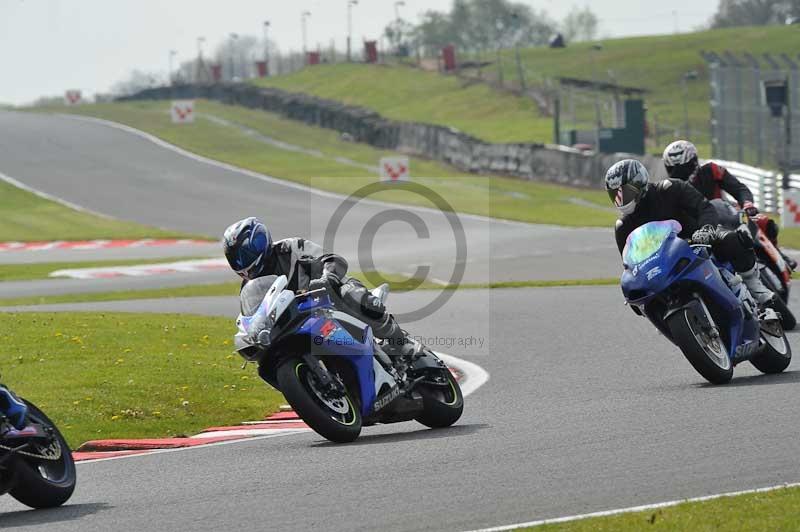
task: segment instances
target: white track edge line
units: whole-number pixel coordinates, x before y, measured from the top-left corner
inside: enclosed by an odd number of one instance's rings
[[[111,219],[116,220],[112,216],[89,209],[58,197],[39,190],[23,183],[1,172],[0,173],[0,180],[5,182],[15,187],[33,194],[44,199],[58,203],[64,206],[77,211],[101,217],[105,219]]]
[[[500,532],[525,528],[583,520],[592,518],[612,516],[671,507],[686,503],[701,502],[744,495],[770,492],[782,489],[800,487],[799,482],[764,487],[709,495],[636,506],[561,517],[545,519],[495,527],[476,529],[468,532]]]
[[[116,460],[135,458],[151,455],[172,452],[187,451],[227,444],[238,443],[298,434],[308,432],[309,429],[304,428],[275,434],[269,434],[261,436],[245,437],[240,439],[217,442],[197,446],[168,449],[161,449],[141,452],[134,454],[84,460],[75,463],[79,465]],[[462,394],[466,396],[472,393],[489,380],[489,373],[478,365],[453,356],[436,352],[437,356],[440,356],[445,363],[458,369],[464,373],[466,386],[462,387]]]
[[[318,195],[324,197],[342,200],[346,200],[350,196],[311,187],[283,179],[278,178],[250,170],[231,164],[215,160],[192,152],[168,142],[154,135],[127,125],[100,118],[60,113],[56,115],[68,119],[102,125],[123,131],[137,136],[164,148],[196,161],[237,173],[259,180]],[[573,227],[548,224],[537,224],[460,212],[454,212],[459,218],[517,226],[547,228],[562,230],[590,230],[605,231],[605,228],[593,227]],[[364,198],[360,198],[361,202],[374,205],[395,207],[400,205],[409,210],[415,210],[429,213],[442,214],[438,209],[406,204],[400,204]]]

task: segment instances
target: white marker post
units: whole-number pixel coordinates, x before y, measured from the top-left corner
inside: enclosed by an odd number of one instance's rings
[[[193,123],[195,114],[194,107],[195,103],[194,100],[177,100],[172,101],[171,110],[171,114],[172,122],[176,124],[182,124]]]
[[[408,157],[395,156],[397,157],[385,157],[380,160],[380,171],[381,181],[385,182],[406,181],[410,180],[410,167]]]
[[[70,106],[77,105],[82,102],[82,95],[81,90],[74,89],[65,91],[64,100],[65,105]]]

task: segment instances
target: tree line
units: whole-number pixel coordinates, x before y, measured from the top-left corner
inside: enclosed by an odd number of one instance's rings
[[[550,18],[546,12],[534,9],[529,4],[505,0],[455,0],[449,12],[430,10],[423,13],[420,22],[414,26],[403,20],[393,21],[385,30],[385,35],[393,49],[412,48],[422,49],[423,53],[434,53],[447,44],[455,45],[460,51],[479,52],[515,46],[534,46],[546,44],[555,34],[560,33],[569,41],[591,40],[596,37],[600,20],[589,8],[574,8],[563,21],[558,22]]]
[[[783,24],[800,22],[800,0],[720,0],[718,9],[711,22],[713,28]]]

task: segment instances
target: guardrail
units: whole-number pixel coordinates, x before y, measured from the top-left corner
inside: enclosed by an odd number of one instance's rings
[[[712,161],[726,168],[749,188],[753,194],[755,203],[760,211],[782,214],[782,174],[732,161],[714,160]],[[790,174],[790,188],[800,189],[800,174]]]

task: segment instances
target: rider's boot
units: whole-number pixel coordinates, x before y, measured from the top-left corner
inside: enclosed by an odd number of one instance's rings
[[[779,249],[779,251],[781,255],[792,271],[796,271],[798,265],[797,261],[792,258]]]
[[[747,287],[749,291],[760,307],[767,305],[771,301],[775,294],[770,290],[761,282],[758,265],[745,272],[740,272],[739,274]]]
[[[26,426],[26,421],[27,407],[24,402],[17,399],[11,394],[9,390],[0,384],[0,413],[4,414],[15,429],[20,430]]]
[[[387,312],[382,320],[373,328],[373,332],[376,337],[385,340],[384,345],[384,351],[391,356],[412,355],[415,349],[411,341],[400,327],[393,315]]]

